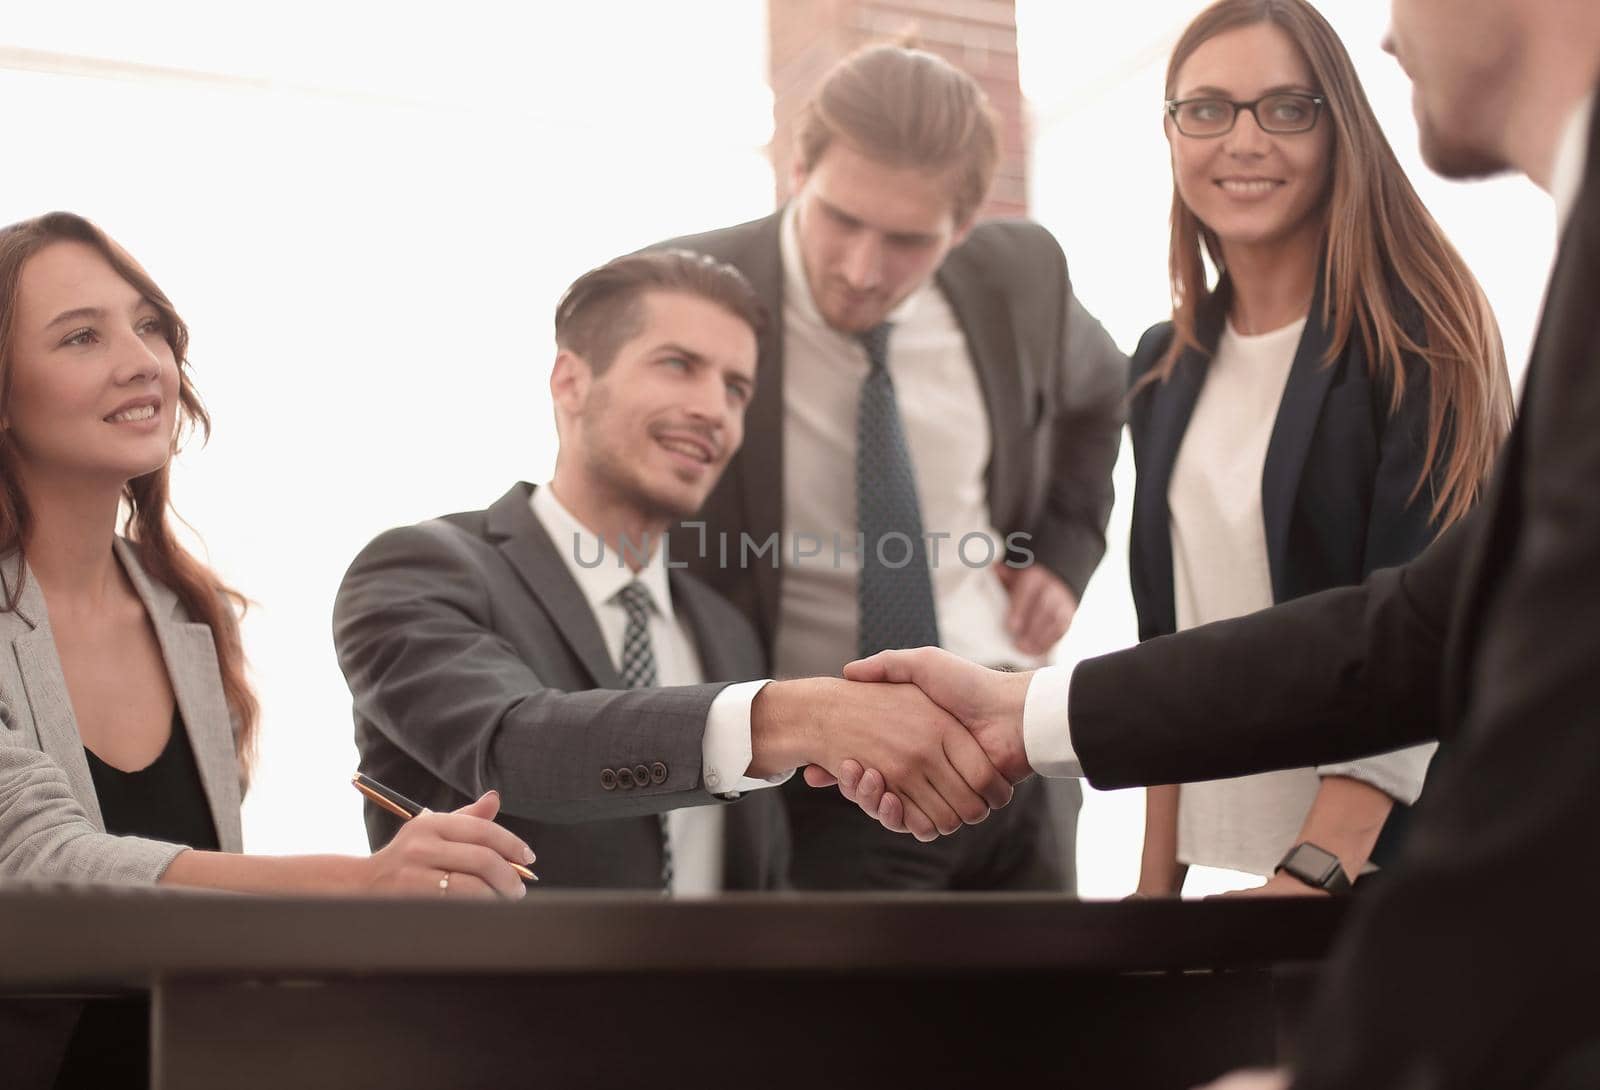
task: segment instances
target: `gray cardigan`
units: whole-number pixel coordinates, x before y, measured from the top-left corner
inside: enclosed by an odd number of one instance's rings
[[[23,571],[23,592],[15,611],[0,612],[0,648],[10,647],[11,655],[0,651],[0,880],[35,879],[60,881],[154,883],[183,848],[179,845],[106,833],[53,638],[42,592],[31,572]],[[223,850],[241,852],[240,816],[241,786],[233,720],[225,701],[211,629],[191,621],[173,592],[146,576],[131,545],[118,537],[115,551],[152,621]],[[15,555],[0,563],[0,583],[12,587],[20,566]]]

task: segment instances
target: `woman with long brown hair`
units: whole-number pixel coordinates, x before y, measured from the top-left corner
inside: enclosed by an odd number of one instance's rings
[[[172,884],[254,892],[400,893],[520,897],[524,887],[507,860],[531,860],[528,845],[492,822],[499,798],[492,792],[454,814],[425,814],[407,823],[392,843],[372,856],[248,857],[240,854],[239,804],[257,728],[258,706],[246,678],[236,612],[243,600],[177,542],[170,527],[169,464],[183,434],[210,426],[187,369],[187,329],[166,295],[122,248],[81,216],[57,212],[0,229],[0,641],[16,653],[0,656],[0,877]]]
[[[1384,137],[1342,43],[1323,17],[1305,0],[1220,0],[1201,13],[1182,34],[1167,69],[1165,126],[1175,175],[1170,263],[1172,318],[1146,332],[1133,359],[1130,419],[1137,469],[1130,563],[1141,640],[1248,612],[1328,587],[1359,582],[1373,569],[1406,561],[1473,505],[1512,415],[1510,390],[1496,324],[1479,287],[1418,199]],[[1367,868],[1387,820],[1419,793],[1432,749],[1423,746],[1348,764],[1149,790],[1139,894],[1175,896],[1191,863],[1263,875],[1265,893],[1308,894],[1341,890]]]

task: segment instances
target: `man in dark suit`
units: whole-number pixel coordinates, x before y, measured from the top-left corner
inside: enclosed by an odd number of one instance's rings
[[[749,410],[750,438],[698,517],[673,535],[673,552],[756,623],[778,676],[836,675],[848,660],[885,648],[938,644],[985,665],[1035,666],[1061,637],[1101,556],[1119,442],[1126,359],[1072,293],[1061,249],[1045,229],[1028,222],[974,223],[999,158],[996,120],[975,80],[929,53],[880,46],[851,56],[825,77],[800,126],[793,201],[763,220],[670,242],[724,259],[745,273],[776,319],[760,337],[760,385]],[[794,837],[796,885],[817,889],[1072,889],[1078,786],[1027,784],[1008,812],[947,842],[920,844],[867,825],[835,793],[809,791],[797,780],[786,789]]]
[[[1600,110],[1600,7],[1589,0],[1395,0],[1390,47],[1414,79],[1423,150],[1431,166],[1454,177],[1518,169],[1556,197],[1561,241],[1517,422],[1484,502],[1409,565],[1375,572],[1366,582],[1037,675],[987,675],[931,649],[884,657],[849,671],[851,677],[914,681],[970,724],[1007,775],[1080,773],[1105,788],[1222,777],[1375,753],[1438,737],[1440,761],[1418,808],[1402,867],[1357,904],[1289,1071],[1231,1078],[1228,1087],[1574,1089],[1600,1085],[1600,1027],[1593,998],[1600,981],[1600,698],[1600,491]],[[858,801],[892,823],[895,805],[874,780]]]
[[[670,568],[658,543],[669,522],[695,512],[742,438],[744,409],[753,391],[761,305],[736,271],[709,258],[677,251],[621,258],[578,279],[558,307],[551,388],[561,442],[554,479],[544,488],[519,483],[487,510],[453,515],[382,534],[355,559],[337,595],[333,625],[339,660],[352,691],[362,771],[436,810],[448,810],[492,787],[502,794],[502,822],[536,847],[544,888],[555,886],[662,888],[681,893],[777,888],[785,883],[787,846],[778,799],[763,788],[783,780],[809,749],[827,752],[846,739],[826,721],[847,684],[838,680],[762,683],[765,666],[755,635],[739,613],[686,573]],[[889,749],[929,773],[930,793],[919,803],[946,832],[1006,801],[1010,790],[954,719],[923,733],[915,721],[933,707],[923,698],[905,704],[890,686],[852,696],[878,702]],[[394,836],[396,819],[369,805],[368,835],[375,849]],[[733,807],[717,806],[748,791],[753,797]]]

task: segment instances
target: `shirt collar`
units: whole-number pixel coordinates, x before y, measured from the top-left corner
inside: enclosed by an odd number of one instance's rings
[[[1564,231],[1583,185],[1590,123],[1596,100],[1596,93],[1592,93],[1575,107],[1563,127],[1551,175],[1551,193],[1556,205],[1559,231]]]
[[[807,320],[826,326],[826,322],[816,306],[806,274],[798,238],[798,201],[791,200],[784,209],[780,233],[780,252],[784,276],[783,297],[795,301],[801,313]],[[914,290],[888,314],[885,320],[899,325],[914,318],[922,301],[934,287],[932,278]],[[839,335],[854,341],[852,336],[843,333]]]
[[[610,604],[617,593],[636,578],[648,588],[658,612],[669,622],[675,619],[666,562],[666,551],[659,540],[651,558],[636,575],[618,553],[605,548],[599,535],[582,523],[559,499],[550,484],[533,489],[530,504],[535,516],[551,538],[568,569],[592,610]]]

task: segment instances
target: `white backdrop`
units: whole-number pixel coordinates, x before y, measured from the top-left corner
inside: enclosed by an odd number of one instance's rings
[[[216,421],[216,439],[181,456],[174,486],[180,512],[198,527],[212,562],[255,601],[244,634],[264,709],[262,758],[244,816],[251,851],[363,851],[347,694],[333,656],[328,611],[346,563],[381,528],[490,502],[515,478],[546,479],[555,444],[545,380],[553,353],[549,318],[561,288],[585,267],[655,239],[756,217],[772,207],[764,6],[759,0],[699,0],[691,6],[624,0],[542,6],[474,0],[449,5],[291,0],[257,5],[151,0],[137,4],[0,0],[0,104],[7,154],[0,170],[0,224],[59,207],[96,219],[149,267],[192,326],[194,373]],[[1160,126],[1161,63],[1195,3],[1155,0],[1120,6],[1017,0],[1025,90],[1034,102],[1033,206],[1067,248],[1079,294],[1126,349],[1165,311],[1165,226],[1170,187]],[[1324,6],[1354,51],[1381,118],[1428,201],[1486,285],[1520,370],[1548,263],[1552,219],[1545,200],[1520,183],[1495,182],[1483,194],[1433,181],[1415,161],[1408,88],[1392,62],[1377,51],[1385,6],[1372,0],[1332,0]],[[1090,796],[1079,832],[1081,887],[1090,896],[1115,896],[1132,888],[1143,812],[1137,792]],[[1109,650],[1133,640],[1125,555],[1132,458],[1123,456],[1111,549],[1062,653]]]

